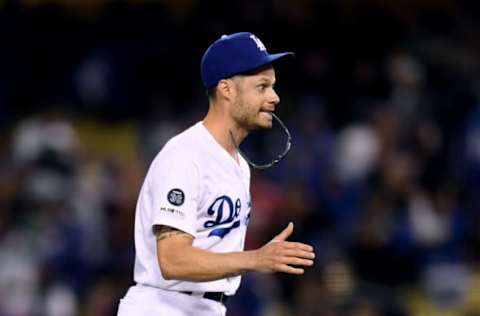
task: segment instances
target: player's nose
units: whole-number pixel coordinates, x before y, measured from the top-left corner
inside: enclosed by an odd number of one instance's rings
[[[269,96],[269,103],[276,105],[277,104],[280,102],[280,98],[276,92],[272,88],[271,93]]]

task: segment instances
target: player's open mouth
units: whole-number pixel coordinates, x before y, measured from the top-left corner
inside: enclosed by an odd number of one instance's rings
[[[274,111],[266,110],[261,110],[260,113],[261,115],[266,117],[270,120],[272,120],[272,115],[270,114]]]
[[[261,109],[259,112],[262,113],[267,114],[269,114],[267,115],[271,117],[271,113],[274,112],[274,109]]]

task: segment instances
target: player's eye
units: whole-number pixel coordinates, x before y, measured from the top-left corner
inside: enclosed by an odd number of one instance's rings
[[[257,86],[258,91],[263,92],[268,86],[265,84],[261,84]]]

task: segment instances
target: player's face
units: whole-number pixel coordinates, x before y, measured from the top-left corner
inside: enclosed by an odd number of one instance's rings
[[[270,113],[274,111],[276,106],[280,100],[274,89],[274,85],[276,80],[274,68],[271,66],[252,75],[242,76],[236,76],[234,80],[236,84],[236,96],[233,103],[232,110],[232,116],[239,125],[249,131],[250,130],[261,128],[271,128],[273,119]]]

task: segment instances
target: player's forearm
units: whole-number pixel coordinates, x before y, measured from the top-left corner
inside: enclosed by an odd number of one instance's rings
[[[174,256],[159,256],[160,265],[163,277],[169,279],[188,281],[201,282],[217,280],[238,275],[255,269],[255,260],[254,253],[250,251],[226,253],[216,253],[190,246],[186,246]]]
[[[167,279],[202,282],[216,280],[238,275],[249,271],[272,272],[281,272],[295,274],[304,274],[303,268],[313,265],[314,254],[312,246],[300,243],[284,241],[293,231],[293,226],[291,222],[282,232],[261,248],[250,251],[226,253],[216,253],[193,247],[193,236],[168,226],[153,227],[157,240],[157,252],[158,260],[163,277]]]

